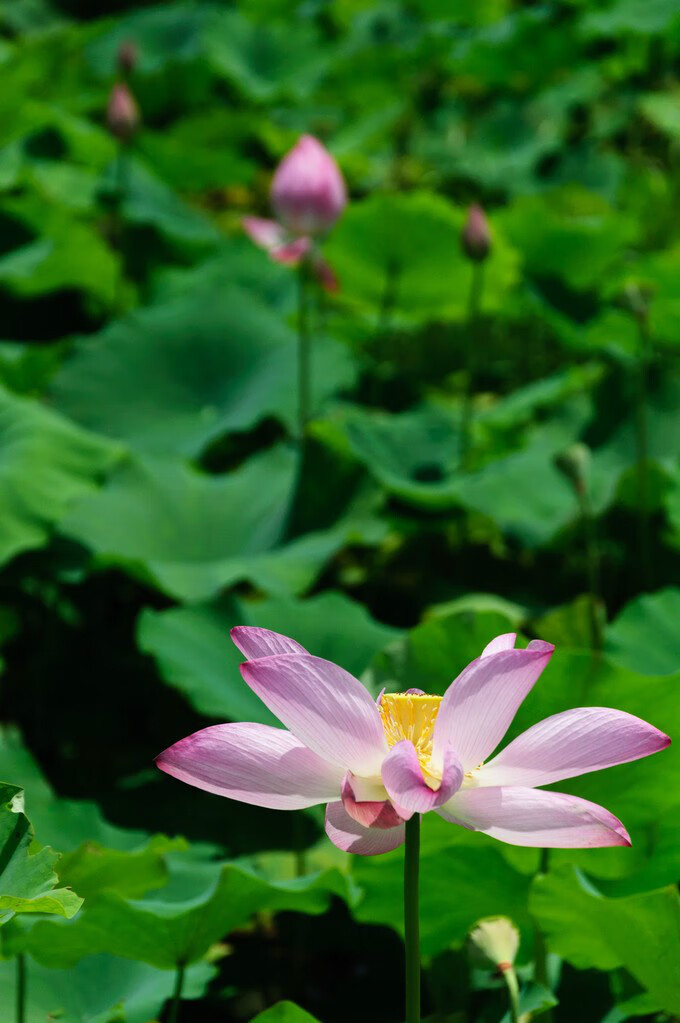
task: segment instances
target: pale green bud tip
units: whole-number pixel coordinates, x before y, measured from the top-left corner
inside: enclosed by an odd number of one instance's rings
[[[575,443],[555,456],[554,463],[557,469],[577,488],[582,489],[588,472],[590,460],[590,450],[584,443]]]
[[[514,963],[519,948],[520,936],[518,929],[508,917],[489,917],[478,922],[471,931],[469,937],[469,946],[472,959],[478,961],[480,965],[490,965],[497,969],[510,969]]]

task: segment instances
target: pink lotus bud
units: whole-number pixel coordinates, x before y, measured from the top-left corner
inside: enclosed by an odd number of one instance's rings
[[[116,83],[111,92],[107,108],[107,123],[111,133],[123,142],[128,142],[134,134],[140,123],[140,115],[138,106],[128,86],[124,83]]]
[[[272,184],[272,202],[278,218],[288,231],[296,235],[317,235],[327,232],[338,219],[346,205],[347,197],[345,184],[336,162],[321,143],[312,136],[305,135],[284,158],[277,169]]]
[[[475,203],[470,206],[467,218],[461,234],[461,242],[463,250],[470,260],[478,262],[484,261],[490,253],[491,247],[491,235],[487,219],[481,206]]]
[[[119,70],[126,75],[131,73],[134,69],[137,63],[138,57],[138,50],[136,44],[129,39],[122,42],[118,50],[118,58],[117,56]]]

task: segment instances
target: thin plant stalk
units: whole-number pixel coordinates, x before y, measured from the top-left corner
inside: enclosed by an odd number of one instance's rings
[[[589,598],[589,619],[591,638],[591,648],[594,653],[600,653],[603,646],[602,624],[600,612],[601,598],[600,567],[599,553],[595,530],[595,523],[589,496],[585,482],[581,480],[576,486],[576,491],[578,500],[582,526]]]
[[[185,963],[178,963],[175,976],[175,983],[170,1007],[168,1012],[167,1023],[178,1023],[184,982],[185,974]]]
[[[378,321],[378,330],[381,334],[386,332],[391,325],[392,316],[397,304],[397,299],[401,269],[398,259],[391,258],[386,265],[384,287],[381,299]]]
[[[16,1019],[17,1023],[25,1023],[26,1015],[26,962],[24,953],[18,953],[16,965]]]
[[[506,968],[501,971],[508,990],[511,1023],[519,1023],[520,1018],[519,1001],[519,986],[517,976],[513,966],[506,964]]]
[[[464,469],[470,447],[473,414],[472,407],[472,394],[476,367],[477,327],[483,292],[484,280],[484,265],[482,261],[472,262],[472,273],[468,298],[467,319],[468,336],[466,346],[466,374],[467,378],[463,398],[461,421],[460,454],[460,466]]]
[[[534,980],[546,989],[550,989],[548,970],[548,953],[544,935],[539,926],[535,922],[534,929]],[[540,851],[539,865],[535,876],[541,876],[549,873],[550,855],[550,850],[543,847]],[[543,1023],[553,1023],[553,1016],[552,1009],[548,1008],[542,1015]]]
[[[649,486],[648,460],[649,455],[648,420],[648,366],[650,355],[650,339],[646,313],[637,317],[640,343],[636,371],[635,407],[636,462],[637,468],[638,539],[642,581],[644,588],[649,588],[651,583],[650,569],[651,565]]]
[[[306,427],[310,417],[311,397],[311,336],[310,313],[310,270],[307,260],[303,258],[298,269],[298,440],[301,445],[305,435]]]
[[[120,265],[115,278],[114,289],[114,311],[119,314],[122,310],[123,298],[123,289],[125,273],[124,261],[124,230],[123,207],[129,188],[129,173],[128,154],[126,144],[122,139],[118,144],[114,167],[113,211],[112,240],[113,246],[119,257]]]
[[[405,971],[405,995],[406,1023],[420,1023],[420,994],[421,978],[419,924],[419,866],[420,844],[420,815],[415,813],[405,825],[404,888]]]

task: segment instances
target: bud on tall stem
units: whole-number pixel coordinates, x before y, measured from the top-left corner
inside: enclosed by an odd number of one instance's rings
[[[310,135],[304,135],[279,164],[272,183],[272,203],[280,223],[292,234],[317,236],[326,233],[335,223],[345,208],[347,197],[345,183],[335,160],[320,142]]]
[[[140,114],[138,105],[126,83],[119,82],[114,85],[109,98],[106,115],[108,128],[114,136],[124,143],[128,143],[136,132],[140,122]]]
[[[481,205],[475,203],[470,206],[467,218],[461,234],[461,244],[464,252],[468,258],[475,262],[483,262],[491,252],[491,236],[488,222]]]

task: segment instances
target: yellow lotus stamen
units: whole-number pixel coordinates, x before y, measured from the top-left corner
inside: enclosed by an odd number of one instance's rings
[[[390,748],[400,741],[407,740],[412,742],[417,752],[419,761],[423,770],[427,771],[432,753],[434,726],[442,697],[423,694],[401,693],[389,694],[385,693],[382,697],[379,707],[387,743]]]

